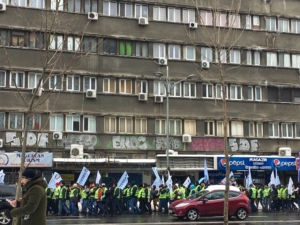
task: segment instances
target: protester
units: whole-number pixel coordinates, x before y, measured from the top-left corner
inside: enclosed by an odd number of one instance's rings
[[[151,196],[153,208],[154,209],[153,212],[157,212],[158,208],[159,194],[158,190],[155,185],[152,187],[151,194]]]
[[[66,204],[67,194],[67,188],[65,187],[65,183],[64,181],[60,181],[60,187],[59,200],[58,213],[57,215],[59,216],[63,215],[63,210],[66,216],[70,215],[70,211]]]

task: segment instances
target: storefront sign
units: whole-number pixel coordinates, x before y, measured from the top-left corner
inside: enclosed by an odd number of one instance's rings
[[[65,181],[74,181],[74,174],[60,174],[61,178]]]
[[[296,170],[296,161],[295,157],[287,157],[265,156],[232,156],[229,161],[230,169],[231,170],[248,170],[250,166],[251,170],[273,170],[277,167],[277,170]],[[225,157],[218,157],[218,169],[221,170],[225,170],[226,168],[226,162]]]
[[[26,152],[25,157],[25,166],[27,166],[30,162],[30,167],[52,167],[53,157],[53,153],[45,152]],[[15,152],[11,153],[0,153],[0,167],[20,167],[21,161],[21,157],[22,153],[20,152]]]

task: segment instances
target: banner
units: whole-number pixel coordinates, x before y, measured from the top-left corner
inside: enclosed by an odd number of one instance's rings
[[[153,188],[154,184],[157,188],[161,185],[161,180],[158,178],[156,178],[152,185]]]
[[[83,167],[83,168],[78,179],[76,183],[82,185],[80,186],[84,186],[90,174],[90,171],[85,167]]]
[[[250,187],[250,183],[251,185],[253,183],[251,173],[250,166],[249,169],[248,175],[246,179],[246,187],[245,187],[248,191]]]
[[[270,187],[273,183],[275,186],[275,178],[273,170],[270,176],[270,181],[268,185]]]
[[[163,174],[162,176],[161,182],[164,186],[165,185],[164,176]]]
[[[280,179],[278,175],[277,169],[275,168],[276,177],[275,180],[275,186],[280,185],[281,184]]]
[[[205,157],[204,162],[204,181],[205,183],[209,183],[209,178],[207,166],[206,159]]]
[[[33,152],[26,152],[25,157],[25,167],[28,165],[31,160],[30,167],[52,167],[53,155],[53,153],[45,152],[44,153],[38,152],[39,153]],[[0,167],[20,167],[21,161],[21,157],[22,153],[20,152],[15,152],[11,153],[0,153]]]
[[[229,175],[230,184],[229,182],[230,185],[235,184],[236,184],[235,178],[233,172],[231,171]],[[226,183],[226,175],[224,179],[223,177],[223,179],[220,183],[225,185]]]
[[[0,183],[4,183],[5,174],[2,169],[0,172]]]
[[[288,194],[291,195],[292,195],[293,191],[292,189],[293,183],[291,176],[289,179],[288,188]]]
[[[101,175],[98,169],[97,174],[97,175],[95,183],[98,184],[99,184],[101,177]]]
[[[187,189],[189,185],[190,185],[191,181],[191,180],[188,176],[183,184],[183,187],[184,185]]]
[[[172,194],[173,191],[172,188],[173,185],[172,178],[169,171],[168,172],[168,181],[167,179],[166,184],[169,189],[170,194]]]
[[[49,188],[54,188],[52,189],[56,188],[56,183],[61,181],[62,179],[59,173],[55,172],[54,173],[52,176],[52,177],[49,182],[48,185]]]
[[[122,176],[118,182],[117,185],[120,189],[124,189],[126,186],[127,185],[129,176],[128,175],[126,171],[125,170]]]

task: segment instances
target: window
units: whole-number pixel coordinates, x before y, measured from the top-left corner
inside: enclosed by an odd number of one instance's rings
[[[215,13],[215,22],[216,26],[218,26],[225,27],[226,25],[226,17],[227,17],[226,13]]]
[[[0,113],[0,129],[4,129],[5,127],[5,113],[1,112]]]
[[[295,126],[295,138],[300,138],[300,124],[298,123],[296,123]],[[0,117],[1,119],[1,114]],[[1,127],[1,122],[0,125]]]
[[[263,137],[263,124],[261,123],[257,123],[256,126],[256,136],[259,137]]]
[[[120,117],[119,120],[119,133],[133,133],[133,129],[132,118],[128,117]]]
[[[132,8],[132,4],[127,2],[125,3],[126,2],[121,2],[120,4],[119,15],[122,17],[132,18],[133,16]]]
[[[112,16],[117,16],[117,2],[113,1],[104,1],[103,10],[103,15]]]
[[[181,58],[180,51],[180,46],[178,45],[169,45],[168,51],[169,55],[169,59],[179,59]]]
[[[212,98],[214,97],[213,86],[212,84],[202,84],[202,97],[205,98]]]
[[[278,31],[281,32],[289,32],[289,20],[287,19],[278,19]]]
[[[184,120],[184,134],[196,135],[196,121],[194,120]]]
[[[0,87],[6,87],[6,71],[0,70]]]
[[[212,50],[211,48],[203,47],[201,49],[201,59],[202,61],[204,60],[208,60],[206,61],[212,62]]]
[[[276,18],[266,18],[266,30],[269,31],[276,31]]]
[[[256,51],[254,53],[254,65],[260,65],[260,52]]]
[[[290,60],[290,54],[286,53],[279,53],[279,66],[282,67],[289,67],[291,66],[290,63],[291,65]]]
[[[241,57],[240,54],[240,50],[230,50],[230,63],[232,63],[239,64],[240,62]]]
[[[63,131],[63,115],[50,115],[50,130],[53,131]]]
[[[107,133],[116,133],[116,117],[105,117],[104,120],[104,132]]]
[[[24,82],[25,76],[24,72],[11,72],[10,77],[10,87],[14,87],[23,88],[25,87],[25,83]]]
[[[166,120],[162,119],[156,119],[155,122],[155,134],[159,134],[163,135],[166,134]]]
[[[259,16],[253,16],[253,26],[260,26],[260,23]]]
[[[97,38],[91,37],[84,37],[83,40],[83,51],[86,52],[96,53],[97,51]]]
[[[23,129],[24,119],[24,115],[20,113],[10,113],[9,116],[9,129]]]
[[[58,10],[62,11],[64,6],[64,0],[51,0],[51,10]]]
[[[28,129],[31,130],[39,130],[41,127],[41,115],[37,114],[33,115],[32,114],[29,118],[28,123]]]
[[[238,137],[242,137],[244,135],[243,132],[243,122],[235,121],[231,121],[231,136],[236,137],[234,136]]]
[[[300,20],[291,20],[291,32],[294,33],[300,33]]]
[[[181,10],[176,8],[168,8],[168,21],[171,22],[181,22]]]
[[[148,18],[148,5],[144,5],[136,4],[135,7],[135,18],[139,18],[141,17]]]
[[[252,122],[250,122],[249,125],[249,137],[255,137],[255,124]]]
[[[295,68],[300,68],[300,55],[292,54],[292,67]]]
[[[267,66],[277,66],[277,53],[269,52],[267,52]]]
[[[80,77],[75,75],[70,75],[68,76],[67,77],[67,90],[70,91],[80,91]]]
[[[277,123],[270,122],[268,127],[269,129],[269,137],[279,137],[279,124]]]
[[[84,3],[84,11],[85,13],[92,12],[98,12],[98,1],[96,0],[85,0]]]
[[[183,9],[182,22],[185,23],[195,22],[195,10],[191,9]]]
[[[135,133],[138,134],[146,134],[147,132],[147,119],[145,118],[136,118],[135,121]]]
[[[63,90],[63,88],[62,75],[54,75],[50,77],[49,86],[50,89],[57,90]]]
[[[213,25],[212,20],[213,20],[212,16],[212,12],[205,11],[201,11],[200,13],[201,19],[201,24],[205,25],[209,25],[209,26]]]
[[[238,15],[228,15],[228,26],[234,28],[240,28],[240,16]]]
[[[194,46],[185,46],[184,49],[185,59],[188,60],[195,61],[196,59],[195,49]]]
[[[115,93],[116,91],[116,84],[115,86],[116,80],[112,78],[104,78],[103,81],[103,92],[108,93]]]
[[[117,51],[117,45],[116,40],[108,39],[107,39],[103,41],[103,50],[105,54],[107,54],[116,55]]]
[[[8,34],[6,33],[9,33],[5,30],[0,30],[0,45],[8,45]]]
[[[222,63],[226,63],[227,61],[227,54],[225,49],[219,49],[220,57],[220,62]],[[218,50],[215,50],[215,61],[218,62],[219,62]]]
[[[78,115],[67,115],[66,118],[66,131],[80,131],[80,116]]]
[[[148,43],[142,42],[136,42],[136,53],[135,55],[139,57],[148,57]]]
[[[214,136],[215,131],[214,130],[214,122],[212,121],[205,121],[204,124],[204,135],[207,136]]]
[[[67,50],[70,51],[78,51],[80,50],[81,38],[79,37],[68,36],[67,41]]]
[[[120,41],[119,44],[119,55],[133,56],[132,55],[132,42],[130,41]]]
[[[251,15],[246,15],[246,23],[245,28],[247,29],[251,29],[252,27]]]
[[[84,77],[84,82],[83,91],[87,91],[88,89],[92,90],[96,90],[96,78],[94,77]]]
[[[80,13],[81,11],[81,1],[79,0],[68,0],[67,3],[67,7],[66,5],[67,11],[71,12],[75,12]]]
[[[153,44],[153,57],[156,58],[161,58],[159,57],[164,58],[165,56],[165,44],[161,44],[155,43],[157,44]]]
[[[124,79],[120,79],[119,93],[124,94],[131,94],[132,92],[132,81],[130,80]]]
[[[45,7],[44,4],[44,0],[29,0],[29,2],[28,7],[33,8],[39,8],[41,9]]]
[[[170,119],[169,122],[169,134],[172,135],[180,135],[182,134],[181,121],[182,120],[176,120]]]
[[[246,60],[247,64],[248,65],[252,65],[252,52],[251,51],[247,51],[246,58],[247,56],[247,62]]]
[[[196,83],[184,82],[184,97],[191,98],[195,98],[196,96]]]
[[[253,87],[252,86],[248,86],[247,89],[247,100],[253,100]]]
[[[166,21],[166,9],[165,7],[155,6],[154,5],[153,12],[153,20],[164,21]]]
[[[293,125],[290,123],[282,123],[281,126],[282,138],[293,138]]]
[[[222,99],[223,97],[223,91],[222,91],[223,89],[221,84],[216,84],[216,99]],[[226,84],[225,87],[225,99],[228,99],[228,88]]]
[[[28,76],[28,88],[31,89],[33,88],[37,88],[41,78],[42,78],[42,75],[39,73],[29,73]],[[40,87],[42,86],[42,82],[41,80]]]
[[[96,117],[92,116],[84,116],[83,119],[83,131],[86,132],[96,132]]]
[[[170,87],[170,97],[181,97],[181,83],[178,83],[175,85],[176,82],[171,82],[169,83]]]
[[[42,33],[34,32],[33,34],[33,32],[29,34],[29,47],[31,48],[35,48],[42,49],[44,46],[44,35]]]
[[[25,45],[24,41],[25,35],[25,33],[23,32],[18,32],[12,31],[11,36],[11,45],[13,46],[17,46],[24,47]]]
[[[154,81],[154,95],[157,96],[165,96],[166,94],[165,85],[163,81]]]
[[[242,87],[238,85],[231,85],[230,88],[230,99],[233,100],[242,100]]]
[[[138,94],[147,94],[148,92],[148,85],[147,81],[143,80],[137,80],[135,86],[136,90],[135,93]]]
[[[255,100],[258,101],[262,101],[262,92],[261,87],[257,86],[255,86]]]
[[[217,136],[222,136],[220,137],[224,136],[224,130],[223,121],[217,121],[217,128],[216,126],[217,130],[217,134],[216,132]],[[229,136],[229,126],[227,123],[227,136]]]
[[[63,35],[50,35],[50,44],[49,48],[53,50],[62,50],[63,48]]]

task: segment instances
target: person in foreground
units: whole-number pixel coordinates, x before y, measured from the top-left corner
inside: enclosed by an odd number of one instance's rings
[[[47,185],[42,176],[42,174],[40,171],[36,173],[33,169],[26,169],[22,174],[21,184],[23,185],[22,192],[22,202],[14,200],[9,203],[15,208],[7,212],[12,217],[20,217],[22,222],[20,223],[23,225],[46,225],[46,215],[47,199],[45,191]]]

